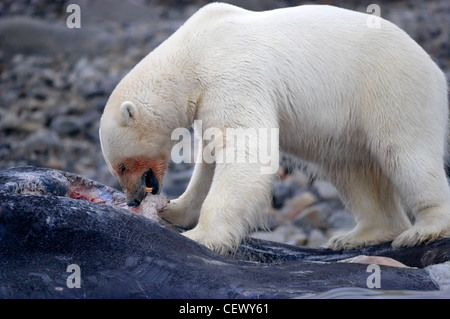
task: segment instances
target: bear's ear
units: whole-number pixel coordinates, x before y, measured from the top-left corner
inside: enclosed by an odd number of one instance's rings
[[[126,126],[130,126],[135,119],[138,114],[138,111],[137,106],[133,103],[129,101],[126,101],[121,104],[120,109],[120,121],[121,125]]]

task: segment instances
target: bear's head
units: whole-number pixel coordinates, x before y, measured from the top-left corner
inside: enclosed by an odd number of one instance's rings
[[[135,100],[125,100],[113,94],[108,101],[101,119],[99,132],[102,152],[106,162],[112,174],[118,178],[120,184],[124,189],[128,206],[138,206],[148,193],[156,194],[160,192],[165,171],[167,167],[168,153],[166,146],[167,142],[159,122],[155,118],[149,109]]]

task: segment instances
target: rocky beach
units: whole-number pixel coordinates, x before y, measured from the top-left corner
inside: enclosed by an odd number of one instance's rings
[[[19,1],[5,0],[0,3],[0,169],[28,165],[62,170],[77,174],[120,190],[116,180],[110,173],[102,156],[98,134],[99,122],[103,109],[112,90],[134,65],[175,31],[187,19],[207,1],[172,0],[168,1],[151,0],[65,1],[23,0]],[[353,218],[343,205],[335,188],[326,181],[313,178],[302,170],[281,167],[273,191],[273,206],[268,208],[270,212],[269,232],[258,231],[253,234],[254,238],[307,247],[323,247],[331,236],[347,231],[354,226]],[[399,1],[379,1],[380,15],[400,26],[427,51],[450,79],[450,4],[449,0],[423,1],[417,0]],[[227,2],[257,11],[309,3],[330,4],[367,13],[367,1],[314,1],[236,0]],[[170,198],[176,198],[184,191],[192,173],[193,164],[178,164],[170,163],[162,192]],[[68,4],[79,4],[81,28],[70,28],[67,23],[71,13],[66,11]]]

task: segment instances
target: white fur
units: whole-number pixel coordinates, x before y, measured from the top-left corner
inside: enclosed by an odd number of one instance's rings
[[[412,245],[450,235],[450,193],[443,167],[448,121],[447,84],[444,75],[424,50],[405,33],[393,24],[381,18],[380,28],[369,28],[368,15],[334,7],[310,5],[262,12],[253,12],[229,5],[216,3],[204,6],[173,35],[141,61],[117,86],[106,107],[101,126],[102,147],[106,153],[106,161],[116,161],[135,152],[153,155],[171,152],[170,132],[177,127],[189,127],[195,119],[203,120],[203,128],[253,127],[280,128],[280,149],[316,165],[339,189],[343,199],[355,215],[357,226],[348,234],[330,239],[330,248],[345,249],[392,240],[395,246]],[[260,174],[259,164],[198,163],[185,193],[166,207],[163,217],[181,226],[195,227],[183,234],[220,252],[232,249],[254,228],[260,224],[269,204],[272,176]],[[132,101],[139,110],[139,122],[134,127],[115,131],[120,125],[114,115],[123,101]],[[414,213],[416,222],[412,227],[405,213],[406,208]]]
[[[132,124],[132,120],[138,116],[138,112],[137,108],[135,104],[129,101],[126,101],[121,104],[120,109],[120,113],[121,119],[120,117],[120,122],[122,126],[131,126]]]

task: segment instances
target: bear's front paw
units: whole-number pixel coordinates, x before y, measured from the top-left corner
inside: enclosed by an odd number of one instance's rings
[[[181,202],[177,200],[171,200],[165,207],[163,210],[159,212],[159,216],[173,224],[178,226],[182,228],[191,228],[197,223],[198,217],[198,213],[192,211],[185,205]]]
[[[221,254],[225,254],[233,250],[235,246],[228,236],[221,236],[214,231],[207,231],[200,229],[197,227],[193,229],[188,231],[181,234],[203,245],[212,250]]]

